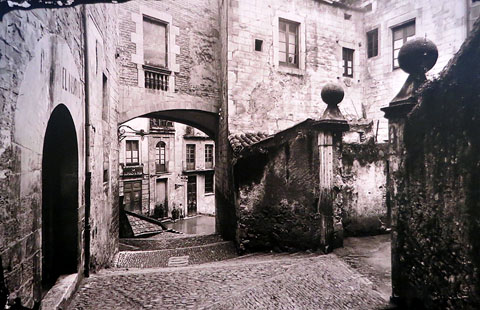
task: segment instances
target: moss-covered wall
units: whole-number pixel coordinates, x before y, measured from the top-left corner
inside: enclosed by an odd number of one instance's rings
[[[317,132],[306,130],[299,130],[296,136],[287,139],[246,158],[240,158],[235,165],[235,180],[238,224],[237,239],[240,250],[245,251],[264,250],[287,251],[313,249],[326,250],[322,235],[327,230],[327,221],[330,228],[333,224],[332,217],[336,212],[329,211],[326,215],[319,203],[319,159],[317,137]],[[334,149],[338,150],[340,144],[337,140]],[[334,163],[338,163],[338,156],[334,157]],[[333,154],[339,154],[337,150]]]
[[[343,227],[346,235],[369,235],[385,232],[389,224],[389,211],[386,204],[386,166],[387,144],[375,144],[372,139],[365,143],[357,143],[343,144],[342,153],[342,159],[341,182],[339,186],[339,194],[342,198],[341,211]]]
[[[393,285],[397,287],[400,296],[410,302],[415,299],[430,309],[480,309],[480,239],[478,235],[480,228],[480,92],[478,86],[480,82],[480,26],[478,22],[475,34],[461,50],[449,67],[438,80],[431,83],[422,91],[419,104],[410,114],[405,125],[404,137],[406,154],[403,158],[405,165],[397,176],[398,191],[394,198],[398,206],[397,227],[398,236],[394,251],[397,256],[399,277],[395,279]]]

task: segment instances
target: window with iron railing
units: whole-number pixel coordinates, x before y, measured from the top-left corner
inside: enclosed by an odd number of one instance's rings
[[[143,66],[145,75],[145,88],[157,90],[168,91],[169,87],[169,77],[172,71],[160,69],[147,66]]]

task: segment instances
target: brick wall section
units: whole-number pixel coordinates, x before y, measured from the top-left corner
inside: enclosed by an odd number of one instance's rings
[[[478,99],[480,94],[477,86],[480,81],[480,66],[478,60],[480,56],[480,25],[478,21],[474,34],[440,78],[423,89],[417,106],[406,119],[405,130],[398,134],[400,142],[403,134],[406,152],[400,158],[404,164],[394,178],[399,190],[394,198],[398,206],[397,225],[397,244],[395,249],[399,277],[394,279],[393,285],[397,287],[400,297],[407,299],[416,298],[429,309],[476,309],[480,307],[480,280],[478,271],[480,266],[479,252],[480,208],[479,185],[480,175],[480,142],[478,133],[480,114]]]
[[[362,28],[362,14],[354,10],[333,6],[321,1],[302,0],[296,1],[249,1],[232,1],[229,12],[228,57],[228,76],[229,124],[231,133],[260,131],[271,134],[290,127],[307,118],[320,118],[325,106],[320,97],[321,88],[328,82],[340,82],[345,90],[345,100],[339,105],[342,111],[350,120],[362,117],[362,86],[364,75],[360,69],[364,64],[365,57],[363,36],[359,36],[357,30]],[[279,17],[300,22],[300,47],[305,49],[304,62],[300,61],[300,70],[283,70],[278,64],[278,58],[275,53]],[[344,78],[342,65],[342,47],[354,48],[354,78]],[[263,39],[263,51],[259,52],[254,50],[254,39]],[[351,15],[349,20],[345,20],[345,12]]]

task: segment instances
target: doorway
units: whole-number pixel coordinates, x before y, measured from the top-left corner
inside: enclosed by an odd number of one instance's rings
[[[78,268],[78,247],[79,243],[78,234],[78,149],[76,132],[72,117],[65,105],[59,105],[53,111],[48,122],[43,147],[42,170],[42,288],[45,292],[52,287],[60,275],[76,273]]]
[[[159,214],[160,217],[164,217],[168,215],[168,211],[167,192],[167,180],[165,179],[157,179],[156,184],[156,205],[160,206],[160,212],[163,214]]]
[[[125,210],[142,214],[142,181],[130,181],[124,183],[124,196]]]
[[[197,214],[197,176],[188,176],[187,185],[187,214],[188,216],[192,216]]]

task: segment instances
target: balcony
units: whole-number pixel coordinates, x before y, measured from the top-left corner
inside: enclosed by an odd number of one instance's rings
[[[204,167],[196,166],[197,165],[193,162],[187,162],[183,161],[182,164],[183,172],[186,173],[203,173],[207,172],[212,171],[214,170],[214,166],[213,163],[205,163]]]
[[[145,88],[164,91],[168,91],[169,87],[169,78],[171,71],[163,69],[147,66],[144,65],[145,81]]]
[[[167,164],[162,164],[156,163],[155,166],[155,170],[157,174],[169,172],[167,170]]]
[[[122,176],[127,177],[131,177],[142,176],[143,174],[143,165],[130,165],[128,166],[123,166],[123,171]]]
[[[185,169],[183,170],[195,170],[195,162],[186,162],[185,165]]]

